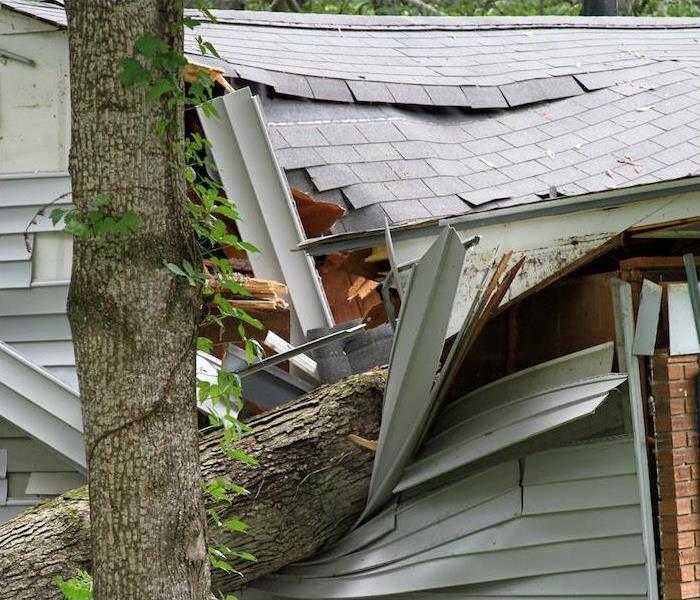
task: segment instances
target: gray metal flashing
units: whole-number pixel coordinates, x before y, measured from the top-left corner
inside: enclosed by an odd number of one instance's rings
[[[700,294],[695,257],[691,254],[684,254],[683,259],[684,267],[688,284],[689,295],[693,314],[695,327],[698,339],[700,340]]]
[[[667,283],[666,288],[667,294],[669,329],[669,352],[671,356],[700,353],[700,338],[695,326],[695,318],[688,283]]]
[[[616,350],[619,370],[628,374],[629,403],[631,408],[638,489],[643,529],[644,552],[646,558],[647,592],[650,600],[658,600],[658,588],[653,514],[647,448],[647,436],[643,405],[646,400],[642,394],[639,361],[633,353],[632,347],[634,335],[634,312],[631,285],[618,279],[611,279],[616,336]]]
[[[411,498],[398,498],[393,528],[375,528],[384,532],[356,549],[313,562],[290,566],[251,585],[256,590],[276,597],[306,599],[370,599],[379,597],[394,600],[409,598],[455,600],[466,598],[567,598],[574,588],[582,598],[647,597],[638,495],[629,480],[635,473],[634,449],[629,437],[598,440],[526,455],[454,481]],[[355,531],[371,531],[379,516]]]
[[[346,339],[362,332],[366,327],[365,322],[360,324],[334,332],[322,337],[314,339],[289,350],[272,355],[236,371],[237,375],[242,379],[268,369],[295,356],[321,348],[331,343]]]
[[[547,361],[513,373],[476,389],[446,405],[436,420],[434,426],[435,432],[445,431],[459,422],[470,417],[474,410],[480,411],[487,407],[493,407],[495,403],[499,404],[513,398],[523,398],[542,392],[558,388],[576,382],[603,376],[611,372],[613,363],[614,343],[611,341]]]
[[[638,356],[643,355],[650,356],[654,354],[662,301],[662,287],[647,279],[643,279],[632,350],[634,354]]]
[[[391,498],[393,488],[398,482],[406,464],[414,452],[430,409],[430,391],[438,365],[451,309],[466,251],[457,234],[452,228],[445,228],[429,250],[415,266],[400,310],[399,323],[392,347],[389,372],[384,395],[384,405],[377,452],[374,463],[367,505],[360,520],[373,515]]]
[[[293,327],[294,342],[303,341],[304,332],[317,327],[332,326],[333,319],[312,260],[307,255],[291,252],[305,236],[284,175],[274,156],[258,98],[253,96],[249,88],[244,88],[211,101],[219,117],[205,115],[201,108],[197,109],[206,135],[212,144],[212,150],[227,196],[235,199],[241,219],[238,223],[243,239],[255,245],[261,252],[248,254],[256,276],[286,283],[294,306]]]

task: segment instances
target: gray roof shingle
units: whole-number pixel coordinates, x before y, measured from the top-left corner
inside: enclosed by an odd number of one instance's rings
[[[388,142],[329,145],[306,148],[332,164],[344,162],[333,158],[352,148],[361,159],[348,166],[361,183],[338,185],[353,208],[378,205],[391,222],[435,217],[538,201],[547,196],[552,185],[560,195],[572,195],[636,185],[700,172],[700,87],[700,70],[696,74],[684,63],[678,62],[677,69],[683,70],[689,85],[665,84],[665,73],[645,79],[645,86],[638,86],[635,94],[622,94],[605,89],[542,103],[490,113],[490,117],[475,113],[410,113],[387,107],[384,118],[368,123],[359,119],[355,126],[367,140],[375,130],[379,139],[393,139]],[[307,123],[271,124],[271,132],[280,129],[284,138],[284,127],[324,130],[311,120]],[[374,146],[395,150],[398,160],[387,160],[382,152],[374,156],[362,149]],[[655,110],[655,103],[673,99],[679,110],[669,113]],[[361,221],[348,214],[341,222],[348,232]],[[307,168],[312,180],[319,168]],[[361,223],[366,224],[370,216],[366,210]],[[278,150],[284,157],[289,148]]]

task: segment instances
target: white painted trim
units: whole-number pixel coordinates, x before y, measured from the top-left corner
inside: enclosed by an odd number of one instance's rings
[[[613,278],[611,281],[616,333],[616,347],[619,370],[628,374],[628,386],[633,428],[633,436],[642,522],[642,533],[646,562],[646,569],[649,600],[658,600],[658,588],[654,534],[654,521],[650,490],[649,468],[647,454],[647,438],[643,407],[645,400],[642,394],[639,360],[633,353],[632,347],[634,336],[634,313],[630,283]]]
[[[248,254],[256,277],[280,281],[287,285],[293,306],[292,343],[298,345],[304,341],[304,334],[308,329],[333,326],[333,318],[312,260],[305,253],[294,251],[298,244],[304,239],[303,230],[284,175],[274,155],[257,97],[253,97],[248,87],[215,99],[212,103],[219,117],[207,117],[199,108],[199,114],[227,195],[236,205],[241,217],[237,224],[244,240],[255,245],[261,252]]]

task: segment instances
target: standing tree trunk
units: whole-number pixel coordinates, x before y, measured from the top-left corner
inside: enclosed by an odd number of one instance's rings
[[[195,347],[198,307],[198,292],[180,278],[174,278],[162,263],[197,262],[185,201],[180,152],[176,147],[183,129],[159,137],[155,132],[159,120],[182,123],[181,109],[167,109],[164,102],[149,101],[146,88],[124,86],[119,79],[121,58],[134,56],[134,44],[141,36],[154,35],[182,53],[182,2],[175,0],[72,0],[67,3],[71,79],[72,139],[70,162],[74,202],[84,222],[96,196],[110,198],[102,212],[116,218],[133,210],[143,222],[138,230],[126,236],[76,236],[68,310],[76,354],[88,460],[91,513],[92,570],[95,600],[158,599],[198,600],[208,598],[210,581],[205,540],[205,517],[200,486],[195,390]]]

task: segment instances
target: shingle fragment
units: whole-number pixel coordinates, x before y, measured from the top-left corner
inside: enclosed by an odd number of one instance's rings
[[[433,102],[423,86],[412,84],[387,83],[387,88],[396,102],[402,104],[425,105],[433,105]]]
[[[572,76],[562,76],[539,79],[531,79],[527,80],[500,86],[500,89],[509,105],[512,107],[538,102],[575,96],[585,92]]]
[[[404,136],[398,129],[393,121],[374,121],[370,122],[365,122],[357,123],[356,127],[369,142],[392,142],[405,140]]]
[[[351,168],[361,181],[366,182],[374,182],[389,181],[397,179],[397,175],[386,162],[368,162],[366,163],[356,163],[351,165]]]
[[[333,146],[317,147],[316,150],[326,163],[330,164],[339,163],[345,163],[364,162],[363,158],[357,151],[355,146],[349,145],[340,145],[338,146]]]
[[[275,91],[280,94],[300,97],[313,98],[313,93],[306,79],[304,76],[291,73],[274,72],[273,77]]]
[[[355,183],[359,183],[359,179],[355,173],[346,165],[342,164],[332,164],[308,168],[308,172],[316,189],[320,191],[337,188]]]
[[[396,199],[383,183],[359,183],[342,188],[343,193],[353,208],[361,208],[367,205],[396,200]]]
[[[505,108],[509,105],[500,89],[496,86],[486,86],[482,87],[477,85],[460,86],[467,100],[469,108],[476,109]]]
[[[431,191],[421,179],[414,179],[410,180],[403,180],[389,181],[385,183],[387,188],[398,200],[415,199],[432,195]]]
[[[295,126],[282,126],[278,128],[280,134],[292,148],[315,146],[315,147],[328,145],[327,141],[316,127],[301,125]]]
[[[430,218],[432,216],[428,210],[417,200],[397,200],[399,201],[390,202],[383,204],[382,207],[391,221],[396,223],[426,218]]]
[[[392,161],[387,163],[392,170],[399,178],[403,179],[422,178],[435,176],[437,174],[425,160],[417,159],[411,160],[402,160]]]
[[[307,81],[313,93],[313,97],[318,100],[326,100],[342,102],[353,102],[354,98],[345,80],[341,79],[318,77],[307,77]]]
[[[285,169],[295,169],[323,164],[326,162],[313,148],[307,147],[279,149],[275,153],[276,157],[281,167]]]
[[[353,123],[330,123],[328,124],[321,124],[317,126],[320,132],[330,145],[362,144],[367,141]]]
[[[455,194],[466,191],[471,187],[466,182],[458,177],[442,176],[435,177],[424,179],[425,183],[435,195],[440,196]]]
[[[457,195],[450,195],[431,198],[420,199],[421,204],[429,211],[431,215],[435,217],[456,216],[470,211],[469,205]]]
[[[447,106],[464,107],[469,106],[469,102],[462,89],[458,86],[428,85],[424,88],[432,103],[437,106]]]
[[[394,103],[394,98],[385,83],[370,81],[349,80],[347,83],[355,99],[359,102],[373,102]]]

